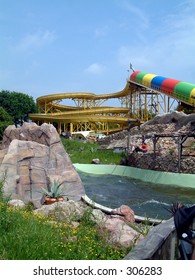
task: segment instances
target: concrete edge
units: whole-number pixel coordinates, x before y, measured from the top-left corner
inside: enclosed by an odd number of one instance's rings
[[[133,167],[119,165],[89,164],[79,164],[77,163],[73,165],[75,166],[76,170],[87,173],[94,174],[99,174],[101,175],[106,174],[104,175],[109,174],[129,177],[129,178],[141,180],[145,182],[147,182],[165,185],[188,188],[194,188],[195,190],[195,174],[185,174],[168,172],[164,172],[151,170],[141,169]]]

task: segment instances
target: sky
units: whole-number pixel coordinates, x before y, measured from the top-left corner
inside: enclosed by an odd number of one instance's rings
[[[195,84],[195,0],[165,0],[161,1],[153,0],[45,0],[0,0],[0,90],[5,90],[21,92],[30,95],[35,101],[37,97],[49,94],[67,92],[77,92],[84,91],[98,94],[115,92],[124,88],[128,77],[132,72],[129,67],[131,62],[134,69],[188,82]]]

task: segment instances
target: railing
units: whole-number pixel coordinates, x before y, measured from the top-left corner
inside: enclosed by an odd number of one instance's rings
[[[138,243],[135,248],[131,250],[129,254],[128,253],[124,259],[125,260],[173,260],[176,258],[177,254],[177,234],[175,228],[174,219],[172,218],[154,227],[148,235],[142,240]]]

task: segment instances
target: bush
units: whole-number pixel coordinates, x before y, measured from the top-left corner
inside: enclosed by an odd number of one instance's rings
[[[5,109],[14,120],[15,121],[19,119],[23,119],[28,116],[29,113],[33,113],[37,112],[37,107],[32,97],[27,94],[22,93],[13,91],[14,92],[8,91],[6,90],[5,92],[4,90],[0,92],[0,102],[1,106]]]
[[[4,130],[8,127],[6,126],[8,126],[13,123],[13,120],[11,116],[1,107],[0,108],[0,141],[3,137]]]

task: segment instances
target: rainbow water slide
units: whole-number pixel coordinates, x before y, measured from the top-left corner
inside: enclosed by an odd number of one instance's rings
[[[129,80],[135,83],[152,89],[153,90],[158,91],[180,101],[193,107],[195,107],[195,84],[190,83],[161,76],[145,72],[140,71],[136,71],[132,73]]]
[[[70,127],[70,131],[92,130],[109,133],[122,130],[126,128],[130,117],[130,112],[133,112],[133,106],[130,102],[130,95],[143,94],[145,95],[150,93],[162,93],[167,96],[177,100],[190,106],[195,108],[195,84],[193,84],[141,71],[134,71],[128,80],[123,90],[113,93],[98,94],[83,92],[58,93],[37,97],[37,102],[39,110],[39,113],[35,114],[30,114],[29,117],[34,121],[39,123],[46,122],[57,123],[59,132],[60,132],[62,125],[64,130]],[[100,106],[105,101],[114,98],[118,98],[121,102],[121,107],[107,106]],[[60,104],[61,100],[66,99],[73,99],[78,106],[69,106]],[[135,111],[141,111],[142,107],[134,102],[135,106],[136,106]],[[146,121],[147,117],[141,120]],[[139,119],[135,115],[134,119]]]

